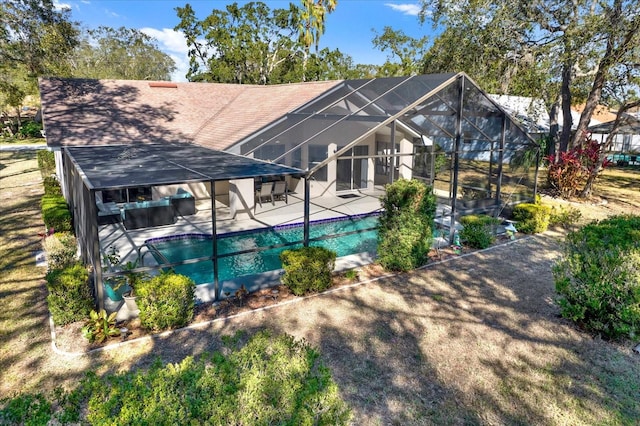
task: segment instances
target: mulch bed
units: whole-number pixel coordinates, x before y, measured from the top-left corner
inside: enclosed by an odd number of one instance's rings
[[[287,287],[280,285],[275,287],[264,289],[248,294],[241,298],[232,297],[213,304],[207,303],[196,305],[192,324],[202,323],[223,318],[227,318],[245,312],[256,310],[299,298],[290,292]],[[139,319],[134,319],[117,324],[128,330],[126,336],[112,338],[102,343],[89,343],[82,335],[82,321],[63,326],[55,326],[56,335],[55,342],[58,349],[64,352],[73,353],[82,353],[122,341],[135,339],[154,334],[141,326]],[[378,264],[371,264],[358,268],[357,277],[351,279],[347,278],[344,273],[335,273],[331,289],[342,287],[390,274]],[[432,249],[429,254],[429,263],[439,262],[478,250],[468,247],[457,247],[451,246],[438,249]],[[499,235],[493,245],[499,245],[510,241],[509,237]]]

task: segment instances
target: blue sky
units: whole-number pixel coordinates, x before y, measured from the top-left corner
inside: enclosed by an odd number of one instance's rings
[[[186,46],[182,37],[172,29],[179,23],[175,9],[189,3],[194,9],[198,18],[203,19],[210,14],[213,9],[222,9],[234,1],[218,0],[193,0],[187,1],[159,0],[58,0],[57,5],[69,7],[72,12],[72,19],[78,21],[86,28],[94,28],[102,25],[115,28],[123,26],[141,30],[157,39],[160,48],[174,58],[179,70],[173,75],[173,80],[184,81],[187,65]],[[372,28],[381,33],[384,26],[390,26],[396,29],[401,29],[407,34],[414,37],[434,34],[429,23],[421,25],[418,18],[419,7],[418,0],[395,1],[391,0],[338,0],[337,9],[327,17],[325,34],[321,40],[321,47],[337,48],[352,57],[355,63],[382,64],[387,55],[373,48],[371,41],[375,35]],[[271,8],[286,8],[290,1],[279,0],[263,1]],[[300,0],[291,0],[297,4]],[[240,5],[247,1],[238,1]]]

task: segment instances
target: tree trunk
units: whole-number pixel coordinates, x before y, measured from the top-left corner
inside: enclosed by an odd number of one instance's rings
[[[561,100],[558,96],[551,107],[549,116],[550,122],[550,127],[549,138],[547,150],[547,154],[553,159],[554,163],[557,162],[557,156],[556,154],[559,148],[558,146],[559,140],[559,126],[558,119]]]
[[[572,80],[572,63],[568,61],[563,64],[562,76],[561,93],[560,95],[562,103],[563,121],[563,126],[560,138],[559,152],[566,152],[569,147],[569,143],[571,136],[572,121],[571,110],[571,93],[570,89]]]

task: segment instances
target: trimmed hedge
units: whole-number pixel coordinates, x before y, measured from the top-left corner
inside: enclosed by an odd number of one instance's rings
[[[37,159],[38,167],[43,177],[51,176],[56,171],[55,160],[55,156],[54,152],[46,150],[37,150]]]
[[[59,195],[46,195],[42,197],[41,204],[43,220],[47,229],[52,228],[56,231],[61,232],[67,232],[72,231],[72,217],[67,204],[63,196]]]
[[[148,329],[156,331],[186,326],[193,318],[195,305],[195,283],[189,277],[171,272],[166,272],[149,279],[139,281],[136,287],[137,304],[140,311],[139,316],[142,326]]]
[[[546,231],[550,223],[551,207],[547,205],[526,203],[523,203],[515,206],[513,210],[513,217],[517,222],[517,231],[528,234],[539,233]]]
[[[85,320],[89,315],[94,306],[94,302],[90,288],[88,270],[80,263],[74,263],[73,265],[60,269],[56,269],[51,271],[46,274],[47,288],[49,292],[47,299],[48,305],[54,321],[57,325],[65,325],[77,321]]]
[[[62,193],[60,184],[56,177],[52,176],[44,176],[43,181],[44,191],[45,195],[62,196]]]
[[[56,269],[61,269],[74,264],[77,260],[76,256],[77,252],[77,243],[75,237],[70,233],[65,232],[63,233],[56,233],[45,238],[42,244],[46,254],[48,271]]]
[[[553,267],[556,291],[560,294],[558,302],[563,316],[578,323],[590,331],[612,338],[623,336],[634,338],[640,333],[640,248],[637,243],[640,239],[640,216],[617,216],[600,222],[595,222],[567,235],[562,257]]]
[[[313,292],[320,292],[329,288],[332,283],[332,275],[335,265],[336,253],[330,250],[320,247],[304,247],[298,249],[286,250],[281,253],[280,258],[284,272],[281,279],[282,283],[290,289],[292,293],[298,296]]]
[[[483,249],[488,247],[495,241],[496,227],[501,222],[499,219],[486,215],[468,215],[460,218],[459,222],[463,225],[463,229],[460,232],[460,237],[468,246],[475,248]]]
[[[377,254],[379,263],[387,270],[400,271],[405,271],[413,269],[425,263],[427,259],[427,255],[431,248],[433,239],[432,234],[436,205],[436,199],[430,187],[418,180],[411,180],[401,179],[387,186],[385,196],[381,199],[383,211],[379,221]]]

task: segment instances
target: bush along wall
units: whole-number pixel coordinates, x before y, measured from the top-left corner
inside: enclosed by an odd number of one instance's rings
[[[47,288],[49,292],[47,299],[48,305],[55,324],[60,325],[65,325],[77,321],[84,320],[89,316],[90,312],[94,307],[94,302],[90,288],[89,281],[89,275],[87,270],[81,263],[74,263],[73,265],[60,269],[56,269],[51,271],[46,274]]]
[[[72,217],[67,204],[63,196],[61,195],[44,195],[41,201],[42,217],[47,229],[53,228],[55,231],[64,232],[72,231]]]
[[[401,179],[385,187],[386,193],[382,200],[383,213],[380,217],[378,229],[378,245],[377,250],[379,263],[387,270],[404,271],[413,269],[425,263],[427,259],[427,255],[432,245],[432,232],[436,207],[436,198],[432,193],[432,189],[421,181]]]
[[[640,332],[640,248],[637,243],[640,239],[640,216],[616,216],[600,222],[595,222],[567,235],[562,257],[553,267],[553,271],[556,290],[559,294],[558,302],[563,316],[576,322],[588,330],[608,338],[625,337],[636,338]]]
[[[527,234],[540,233],[546,231],[550,223],[551,207],[547,205],[526,203],[523,203],[515,206],[513,210],[513,217],[517,222],[516,228],[520,232]]]
[[[55,160],[55,156],[52,151],[44,150],[38,150],[37,155],[37,159],[38,167],[43,177],[51,176],[56,171]]]
[[[304,248],[283,251],[280,255],[280,259],[284,270],[284,274],[281,279],[283,284],[289,288],[293,294],[300,296],[308,293],[324,291],[330,287],[332,283],[332,273],[335,267],[336,253],[327,249],[320,247],[302,247]]]
[[[500,224],[500,220],[491,216],[485,215],[468,215],[460,218],[460,222],[463,226],[463,228],[460,232],[460,236],[463,242],[471,247],[481,249],[487,248],[495,241],[496,227]]]
[[[195,306],[195,283],[189,277],[171,272],[166,272],[149,279],[142,279],[136,286],[137,304],[140,311],[139,316],[142,326],[148,329],[155,331],[177,328],[187,325],[193,318]]]

